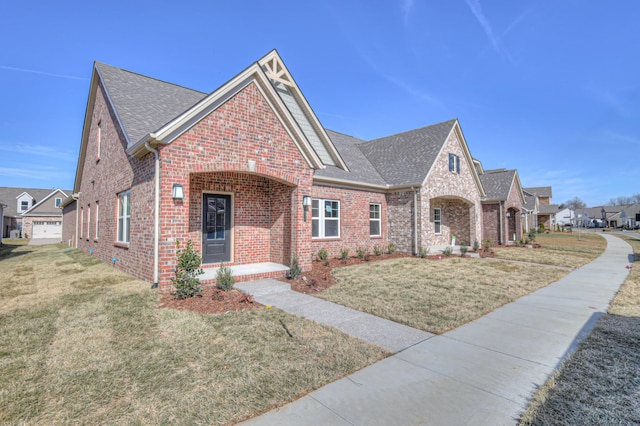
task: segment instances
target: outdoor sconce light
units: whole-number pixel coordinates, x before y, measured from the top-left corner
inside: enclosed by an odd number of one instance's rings
[[[312,203],[311,197],[307,195],[303,196],[303,202],[304,218],[305,223],[307,220],[307,214],[309,207]]]
[[[511,214],[508,210],[506,213],[506,217],[510,217],[511,215]]]
[[[172,198],[175,199],[180,199],[180,200],[184,198],[184,195],[183,186],[179,184],[175,183],[173,184],[172,193]]]

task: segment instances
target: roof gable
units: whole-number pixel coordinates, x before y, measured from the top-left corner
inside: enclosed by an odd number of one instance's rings
[[[65,192],[58,188],[49,193],[46,197],[39,201],[26,211],[22,213],[23,216],[27,216],[30,214],[42,209],[42,208],[48,200],[57,195],[61,198],[61,202],[69,196]],[[61,214],[61,209],[59,212],[54,212]],[[50,212],[52,211],[47,211]]]
[[[506,201],[514,187],[514,185],[520,199],[523,204],[525,203],[525,196],[520,183],[517,170],[495,169],[484,171],[479,177],[486,194],[486,201]]]

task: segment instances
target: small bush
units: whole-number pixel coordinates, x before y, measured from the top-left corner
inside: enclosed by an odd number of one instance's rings
[[[536,232],[535,230],[531,230],[527,235],[530,242],[533,243],[535,241],[536,237]]]
[[[290,263],[289,274],[289,278],[295,280],[300,276],[302,272],[302,268],[299,265],[296,257],[294,256],[293,256]]]
[[[373,248],[373,253],[374,251],[375,256],[381,256],[383,253],[382,249],[377,245],[376,244]]]
[[[418,256],[422,258],[426,258],[429,253],[430,249],[422,246],[419,246],[418,249]]]
[[[475,242],[474,240],[473,247],[473,251],[476,252],[478,251],[480,247],[480,243],[476,240]]]
[[[396,245],[393,243],[389,243],[388,248],[388,253],[390,254],[394,254],[396,251]]]
[[[483,241],[484,245],[484,250],[485,252],[489,252],[492,245],[492,241],[491,239],[487,239]]]
[[[358,247],[356,250],[358,258],[363,259],[364,259],[367,254],[367,250],[361,247]]]
[[[231,269],[223,264],[222,263],[217,272],[216,279],[216,286],[224,291],[228,291],[232,288],[235,283],[235,279],[232,275]]]
[[[343,260],[348,260],[349,256],[349,249],[347,248],[342,248],[340,252],[340,259]]]
[[[200,267],[201,263],[201,258],[198,253],[194,250],[193,245],[191,240],[188,241],[184,250],[180,249],[180,241],[176,240],[176,255],[178,259],[175,270],[176,277],[171,279],[176,290],[173,294],[177,299],[183,299],[193,297],[200,293],[203,289],[198,276],[204,272]]]
[[[328,254],[329,256],[328,250],[324,248],[321,248],[318,252],[318,256],[320,260],[325,261],[328,259]]]
[[[443,255],[447,257],[451,256],[453,250],[451,246],[446,246],[444,250],[442,250]]]
[[[460,250],[462,258],[463,256],[464,258],[468,251],[468,247],[466,245],[462,245],[461,247],[460,245]]]

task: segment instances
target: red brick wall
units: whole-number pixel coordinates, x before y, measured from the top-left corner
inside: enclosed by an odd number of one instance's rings
[[[253,82],[215,110],[170,144],[160,148],[162,166],[161,213],[163,226],[160,241],[160,287],[169,287],[175,264],[175,239],[192,240],[198,249],[201,245],[201,215],[202,191],[219,191],[234,194],[234,216],[235,230],[234,264],[267,261],[288,264],[291,252],[297,254],[302,268],[310,269],[311,259],[302,255],[311,252],[311,228],[303,226],[302,196],[310,193],[313,171],[295,145],[282,123],[277,117]],[[184,186],[185,198],[181,201],[173,200],[170,195],[173,182]]]
[[[93,248],[93,255],[108,263],[115,257],[117,267],[127,273],[144,280],[151,281],[153,277],[153,221],[154,157],[151,153],[140,159],[126,155],[126,140],[117,123],[116,117],[106,102],[102,87],[98,85],[93,112],[90,123],[89,135],[77,206],[84,216],[83,238],[78,239],[78,248],[86,252]],[[116,244],[117,194],[131,188],[131,222],[130,245]],[[72,206],[65,208],[65,222],[63,226],[63,242],[76,237],[75,214]],[[96,204],[99,204],[99,222],[98,239],[95,238]],[[101,143],[99,160],[97,153],[97,145],[98,123],[100,123]],[[90,235],[87,235],[87,209],[91,207]]]
[[[71,246],[75,248],[75,237],[76,215],[76,209],[77,203],[73,202],[63,209],[63,221],[62,242]]]
[[[482,204],[483,228],[483,240],[490,239],[493,243],[497,244],[499,241],[499,227],[500,209],[498,203],[491,204]]]
[[[375,245],[379,246],[386,253],[389,242],[387,228],[387,202],[384,194],[370,192],[321,186],[312,186],[310,195],[315,198],[336,200],[340,201],[340,238],[314,239],[311,245],[311,257],[315,256],[321,248],[327,249],[332,257],[339,256],[341,249],[348,248],[351,256],[356,255],[356,248],[361,247],[372,253]],[[377,203],[381,205],[381,237],[370,237],[369,203]],[[311,209],[310,207],[307,221],[303,226],[307,227],[310,234],[312,225],[311,218]]]

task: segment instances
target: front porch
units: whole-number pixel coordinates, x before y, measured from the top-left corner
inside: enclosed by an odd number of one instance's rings
[[[230,266],[226,266],[231,270],[233,276],[237,282],[244,282],[267,278],[280,278],[285,276],[289,269],[288,266],[273,262],[260,262],[262,263],[243,264]],[[204,273],[198,277],[204,285],[215,283],[219,267],[204,267]]]

